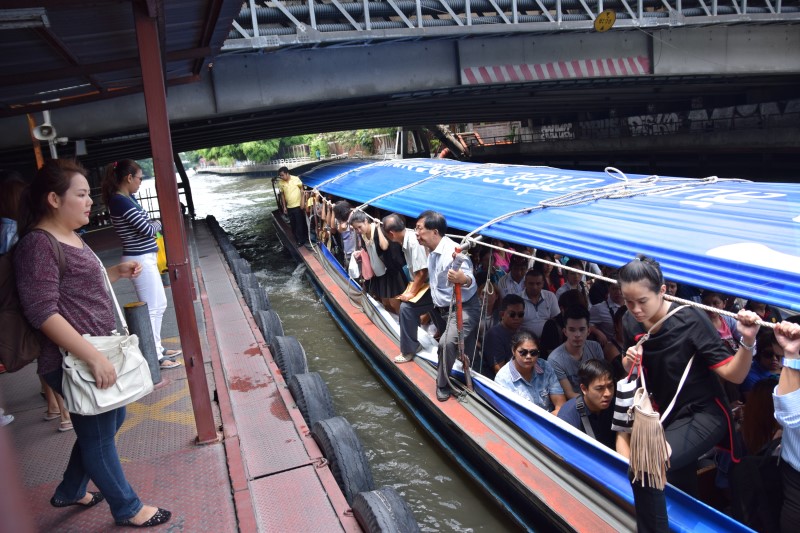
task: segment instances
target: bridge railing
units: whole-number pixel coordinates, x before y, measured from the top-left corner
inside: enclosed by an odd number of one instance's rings
[[[438,37],[451,37],[464,33],[483,34],[531,31],[583,31],[593,28],[596,19],[606,9],[614,10],[616,17],[614,28],[666,27],[715,24],[779,22],[785,20],[797,20],[800,15],[800,1],[796,0],[400,0],[322,3],[311,0],[270,0],[265,7],[257,6],[255,0],[250,0],[242,7],[222,50],[298,46],[351,41],[355,39],[398,39]]]
[[[538,127],[532,132],[516,132],[498,136],[482,136],[482,143],[476,139],[469,140],[470,146],[530,143],[572,140],[590,140],[688,134],[706,134],[714,132],[775,129],[780,128],[800,128],[800,112],[790,112],[782,114],[716,118],[694,117],[690,114],[668,113],[587,122],[565,123]]]

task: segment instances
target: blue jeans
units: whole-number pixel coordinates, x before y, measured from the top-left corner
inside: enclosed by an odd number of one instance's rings
[[[54,498],[67,502],[73,502],[80,499],[86,494],[88,481],[92,480],[108,502],[115,521],[124,521],[136,515],[143,505],[125,477],[119,458],[115,442],[115,435],[124,422],[126,411],[124,407],[98,415],[90,416],[70,414],[77,439],[73,447],[62,481],[56,489]],[[62,371],[60,370],[43,375],[45,380],[55,391],[62,393],[61,380]]]

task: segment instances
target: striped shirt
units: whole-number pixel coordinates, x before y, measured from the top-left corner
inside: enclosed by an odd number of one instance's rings
[[[777,395],[777,386],[773,393],[773,398],[775,410],[774,416],[783,429],[782,443],[781,448],[781,458],[794,468],[796,471],[800,472],[800,390],[796,390],[783,395]],[[791,369],[784,367],[782,372],[798,372],[795,370]]]
[[[148,253],[157,252],[158,248],[154,238],[162,227],[160,221],[151,221],[146,212],[136,200],[131,197],[117,193],[110,199],[108,207],[111,217],[111,221],[118,236],[122,242],[123,248],[123,255],[129,256],[142,255]]]

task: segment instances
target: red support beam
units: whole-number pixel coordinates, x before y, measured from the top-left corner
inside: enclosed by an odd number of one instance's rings
[[[161,211],[174,304],[186,369],[199,443],[208,443],[218,441],[211,405],[211,401],[205,374],[203,357],[192,296],[192,273],[179,201],[177,183],[173,167],[172,147],[157,19],[149,16],[150,10],[145,2],[135,0],[133,7],[144,88],[144,94],[158,198]]]

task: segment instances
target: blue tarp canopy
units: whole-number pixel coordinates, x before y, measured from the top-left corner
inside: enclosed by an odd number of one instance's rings
[[[641,252],[658,260],[667,279],[800,311],[800,185],[794,184],[643,176],[630,174],[625,178],[600,172],[567,171],[548,167],[478,164],[444,160],[413,159],[375,162],[348,161],[320,166],[302,175],[304,184],[352,201],[355,205],[365,203],[414,218],[429,208],[444,214],[450,227],[469,232],[506,213],[527,208],[534,210],[500,221],[480,231],[481,235],[585,259],[610,266],[621,266]],[[406,186],[411,186],[377,200],[373,199]]]

